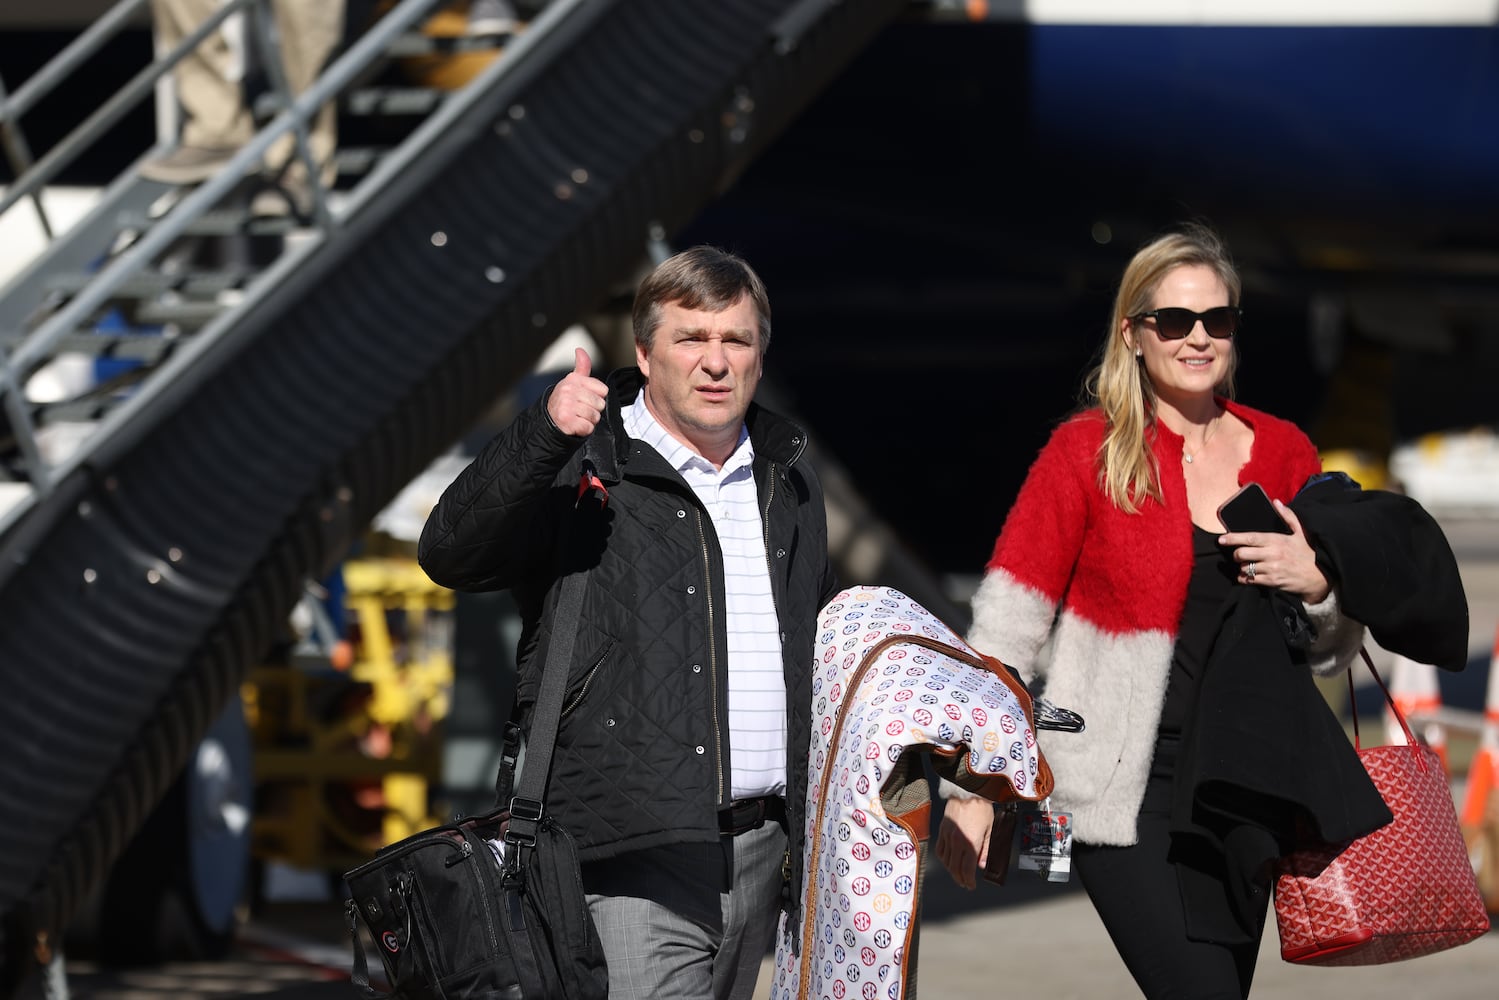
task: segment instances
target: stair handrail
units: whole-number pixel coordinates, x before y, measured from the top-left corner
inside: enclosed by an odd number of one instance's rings
[[[54,484],[49,466],[40,455],[21,394],[26,374],[49,357],[55,347],[110,297],[128,279],[172,245],[190,224],[222,199],[255,166],[279,137],[301,126],[390,46],[395,37],[413,27],[438,0],[401,0],[322,73],[320,77],[264,127],[213,176],[190,192],[133,244],[105,266],[91,282],[27,336],[3,361],[4,373],[0,375],[0,392],[17,437],[29,483],[40,496],[49,493]],[[235,6],[267,0],[226,0]]]
[[[15,176],[19,178],[35,164],[19,118],[122,29],[148,0],[121,0],[93,22],[57,55],[31,76],[15,94],[9,94],[0,77],[0,136]],[[39,191],[29,191],[45,237],[50,241],[55,234]]]
[[[39,190],[153,90],[157,81],[220,26],[224,20],[251,4],[265,4],[270,0],[223,0],[223,6],[219,7],[169,52],[153,60],[32,165],[0,198],[0,216],[21,199]],[[13,121],[19,132],[19,118],[72,70],[111,37],[102,31],[86,43],[70,45],[18,90],[0,109],[0,121]],[[106,16],[107,26],[117,33],[124,19]],[[121,0],[111,12],[121,7],[135,7],[141,0]]]

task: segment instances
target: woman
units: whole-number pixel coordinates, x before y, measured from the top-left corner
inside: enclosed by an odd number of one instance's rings
[[[1275,588],[1299,599],[1318,636],[1307,658],[1319,673],[1339,669],[1356,650],[1363,629],[1338,614],[1336,598],[1288,501],[1321,464],[1313,444],[1295,425],[1232,401],[1241,283],[1222,242],[1205,227],[1189,226],[1143,246],[1125,269],[1100,363],[1085,384],[1093,405],[1058,426],[1033,465],[1000,534],[973,604],[972,646],[1018,669],[1054,703],[1076,710],[1087,720],[1084,733],[1055,735],[1043,744],[1057,781],[1051,807],[1072,812],[1076,871],[1141,991],[1150,997],[1244,997],[1249,990],[1269,894],[1259,891],[1239,941],[1193,939],[1169,832],[1177,756],[1222,609],[1237,587]],[[993,810],[980,800],[952,798],[937,843],[938,855],[959,883],[972,888],[976,866],[984,863]],[[1249,481],[1263,485],[1291,533],[1226,531],[1218,507]]]

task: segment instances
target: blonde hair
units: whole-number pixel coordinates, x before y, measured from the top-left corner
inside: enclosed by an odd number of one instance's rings
[[[1123,320],[1154,308],[1153,297],[1168,273],[1181,266],[1204,266],[1212,268],[1229,292],[1229,305],[1239,306],[1242,284],[1223,241],[1210,227],[1193,222],[1148,243],[1136,253],[1122,274],[1099,364],[1089,373],[1084,384],[1084,403],[1100,409],[1105,421],[1105,434],[1098,456],[1099,485],[1109,500],[1122,510],[1133,514],[1146,497],[1162,499],[1158,470],[1150,443],[1156,416],[1156,395],[1144,365],[1139,363],[1123,334]],[[1233,399],[1237,353],[1231,349],[1225,377],[1214,389],[1219,394]]]

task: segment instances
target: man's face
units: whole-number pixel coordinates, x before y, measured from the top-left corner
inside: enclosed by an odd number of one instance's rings
[[[664,305],[649,350],[636,343],[638,364],[646,378],[645,397],[647,408],[668,433],[719,467],[733,451],[745,415],[762,373],[762,351],[757,310],[746,295],[721,312],[686,309],[676,302]]]

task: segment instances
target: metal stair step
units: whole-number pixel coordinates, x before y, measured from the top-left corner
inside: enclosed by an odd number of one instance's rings
[[[175,274],[159,272],[144,272],[128,278],[114,293],[115,298],[145,298],[171,291],[188,298],[212,298],[227,289],[239,287],[249,278],[251,272],[236,269],[222,272],[187,272]],[[50,276],[44,286],[48,291],[70,295],[75,294],[91,282],[95,275],[86,273],[72,273]]]
[[[180,328],[185,327],[196,329],[206,325],[229,308],[216,301],[195,300],[170,303],[153,302],[142,304],[136,311],[136,321],[145,325],[156,325],[173,324]]]
[[[150,333],[118,333],[82,331],[61,337],[57,349],[58,353],[73,352],[124,360],[134,360],[149,364],[153,364],[174,345],[176,338]],[[15,342],[0,341],[0,346],[11,347]]]
[[[449,96],[448,92],[432,88],[410,87],[366,87],[348,94],[344,108],[354,115],[428,115]]]
[[[432,36],[416,33],[398,36],[386,50],[392,58],[405,58],[445,54],[468,53],[501,48],[511,35],[446,36]]]
[[[209,211],[188,224],[183,231],[183,236],[224,236],[244,234],[253,235],[284,235],[298,228],[298,222],[293,218],[285,216],[251,218],[246,209],[221,208]],[[144,213],[128,213],[121,217],[122,228],[147,228],[155,221]]]
[[[377,162],[390,152],[389,148],[373,147],[347,147],[337,150],[334,157],[339,175],[346,178],[362,175],[370,171]]]

